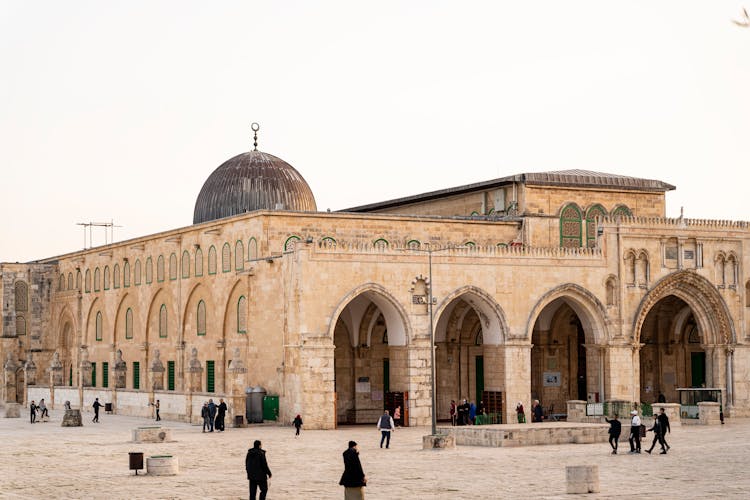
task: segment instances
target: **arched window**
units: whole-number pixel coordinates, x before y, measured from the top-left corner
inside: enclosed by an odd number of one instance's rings
[[[169,266],[169,276],[170,280],[176,280],[178,271],[177,270],[177,258],[174,252],[170,255]]]
[[[204,301],[200,300],[198,304],[197,311],[197,335],[202,336],[206,335],[206,306]]]
[[[209,249],[208,258],[208,271],[209,275],[216,274],[217,270],[217,253],[215,247],[211,246]]]
[[[115,288],[116,289],[120,287],[120,271],[119,264],[115,264],[113,268],[113,288]]]
[[[727,284],[731,287],[736,287],[738,279],[738,270],[737,261],[734,254],[730,254],[727,258],[726,269],[726,278]]]
[[[472,241],[467,241],[461,246],[468,247],[476,247],[476,243]]]
[[[373,247],[377,249],[384,250],[388,248],[389,247],[389,243],[386,239],[382,238],[378,238],[380,239],[376,239],[373,243]]]
[[[611,215],[613,218],[616,217],[622,217],[626,216],[628,217],[632,216],[632,213],[630,209],[625,205],[617,205],[612,211]]]
[[[243,334],[247,332],[247,301],[245,297],[241,296],[238,301],[237,308],[237,332]]]
[[[128,308],[126,312],[125,319],[125,339],[133,339],[133,313],[131,308]]]
[[[82,280],[82,275],[80,270],[78,270],[76,276],[76,288],[79,290],[81,290]]]
[[[97,267],[94,272],[94,291],[96,292],[100,291],[100,284],[101,280],[100,278],[101,274],[99,268]]]
[[[222,272],[231,272],[231,250],[229,244],[225,243],[222,249]]]
[[[337,243],[335,239],[332,237],[327,236],[321,239],[321,245],[324,247],[332,248],[336,247]]]
[[[285,240],[284,247],[284,251],[293,251],[298,241],[300,241],[300,237],[296,236],[297,235],[293,235],[289,237]]]
[[[26,335],[26,321],[24,316],[22,315],[18,315],[20,316],[16,316],[16,334],[17,336]]]
[[[606,280],[606,302],[607,306],[613,306],[617,304],[617,296],[616,289],[617,289],[616,282],[616,277],[612,276]]]
[[[635,286],[636,282],[636,259],[635,255],[633,251],[629,251],[625,256],[625,272],[626,284],[629,286]]]
[[[190,256],[189,251],[185,250],[182,255],[181,264],[181,276],[184,280],[190,277]]]
[[[85,292],[88,293],[91,291],[91,274],[89,269],[87,269],[85,273]]]
[[[110,271],[109,266],[105,266],[104,271],[104,290],[109,290],[110,286]]]
[[[64,273],[62,274],[60,274],[58,284],[58,291],[64,291],[65,289],[65,277]]]
[[[95,325],[95,337],[96,341],[101,341],[102,339],[102,316],[101,312],[97,312],[96,316]]]
[[[125,261],[125,262],[123,266],[123,286],[126,288],[130,286],[131,278],[131,274],[130,265],[128,261]]]
[[[590,207],[587,212],[586,219],[586,239],[587,247],[592,248],[596,246],[597,230],[597,226],[596,224],[597,218],[603,219],[607,214],[606,210],[604,209],[602,205],[597,204]]]
[[[165,261],[164,256],[160,255],[157,260],[157,282],[163,282],[165,278]]]
[[[74,285],[72,272],[69,272],[67,278],[67,289],[71,290],[75,287],[72,286]]]
[[[258,258],[258,247],[256,239],[253,237],[251,237],[248,243],[248,260],[254,260]]]
[[[483,330],[480,328],[477,332],[475,336],[475,345],[479,346],[482,345],[483,345]]]
[[[202,250],[198,247],[195,252],[195,277],[199,277],[203,275],[203,261]]]
[[[139,259],[137,259],[135,263],[134,270],[134,282],[136,286],[137,286],[141,285],[142,279],[142,267],[141,263]]]
[[[28,285],[23,281],[17,281],[15,284],[15,312],[23,312],[28,311]]]
[[[413,239],[407,242],[407,248],[414,250],[419,249],[421,246],[421,242],[415,239]]]
[[[582,221],[581,212],[575,204],[569,204],[562,209],[560,217],[560,243],[561,247],[572,248],[580,248],[582,245]]]
[[[159,318],[159,338],[167,338],[167,309],[165,304],[162,304],[160,309]]]
[[[148,257],[145,264],[145,278],[146,284],[151,284],[153,280],[153,265],[152,258]]]
[[[235,270],[244,270],[244,246],[242,242],[238,240],[235,245]]]

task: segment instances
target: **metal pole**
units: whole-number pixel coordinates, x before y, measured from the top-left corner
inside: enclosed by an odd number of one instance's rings
[[[436,376],[435,355],[434,329],[433,322],[433,296],[432,289],[433,285],[432,274],[432,260],[431,262],[432,249],[428,248],[428,267],[429,281],[428,296],[429,306],[430,330],[431,378],[431,388],[432,404],[431,413],[432,435],[436,435],[436,411],[437,407],[436,398],[436,385],[435,380]]]

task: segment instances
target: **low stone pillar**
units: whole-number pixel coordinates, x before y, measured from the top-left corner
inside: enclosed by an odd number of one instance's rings
[[[4,418],[20,418],[20,414],[21,406],[19,403],[11,403],[7,402],[9,403],[5,403],[5,411]]]
[[[716,402],[701,402],[697,403],[699,415],[699,422],[703,425],[713,425],[720,424],[720,403]]]
[[[154,426],[150,427],[140,427],[132,430],[133,439],[131,440],[136,443],[151,443],[172,442],[172,435],[171,430],[172,429],[158,426]]]
[[[664,408],[666,414],[668,418],[670,423],[670,427],[676,427],[681,426],[680,411],[680,404],[676,403],[656,403],[652,405],[653,411],[654,416],[658,415],[661,408]]]
[[[82,426],[82,420],[81,413],[80,409],[66,409],[62,421],[61,426],[66,427],[73,427]]]
[[[434,435],[429,435],[423,436],[423,449],[447,449],[456,447],[455,437],[453,435],[443,434],[436,434]]]
[[[571,400],[567,402],[567,422],[584,422],[586,415],[586,408],[587,402],[582,400]]]
[[[569,494],[577,494],[600,493],[598,465],[580,465],[578,466],[566,466],[566,492]]]
[[[179,472],[178,462],[177,457],[169,455],[158,455],[156,456],[148,457],[146,465],[147,467],[147,474],[157,476],[166,476],[177,475]]]

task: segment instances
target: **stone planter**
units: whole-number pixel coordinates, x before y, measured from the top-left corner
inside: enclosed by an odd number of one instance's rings
[[[158,426],[151,427],[140,427],[132,430],[132,441],[136,443],[159,443],[172,441],[171,429]]]
[[[147,467],[147,474],[157,476],[164,476],[177,475],[179,472],[177,457],[169,455],[155,455],[147,458],[146,469]]]

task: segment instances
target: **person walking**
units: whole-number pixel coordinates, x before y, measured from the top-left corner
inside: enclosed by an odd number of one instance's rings
[[[608,430],[609,436],[609,443],[612,448],[612,454],[617,454],[618,445],[618,441],[621,434],[621,423],[618,419],[618,415],[619,414],[615,413],[612,420],[608,419],[605,416],[605,421],[610,424],[610,429]]]
[[[255,440],[252,448],[248,450],[245,461],[247,476],[249,483],[250,500],[255,500],[258,488],[260,491],[260,495],[259,500],[265,500],[268,489],[268,481],[271,479],[272,475],[267,463],[265,450],[261,449],[261,440]]]
[[[303,424],[300,414],[297,414],[294,420],[293,419],[293,424],[296,429],[295,436],[296,437],[300,435],[300,431],[301,427]]]
[[[92,406],[94,411],[94,417],[91,422],[99,423],[99,410],[103,405],[100,403],[98,398],[95,398],[95,401]]]
[[[517,404],[516,408],[517,418],[518,423],[526,423],[525,413],[524,408],[520,400]]]
[[[48,418],[48,410],[45,403],[44,398],[42,398],[39,403],[38,408],[40,412],[40,421],[45,421],[45,418]]]
[[[225,429],[225,415],[227,410],[227,406],[223,399],[224,398],[220,398],[220,402],[218,406],[217,405],[216,427],[217,430],[223,432]]]
[[[155,403],[154,402],[155,415],[155,419],[156,421],[160,421],[161,420],[160,415],[160,400],[157,399]]]
[[[395,428],[394,422],[388,411],[389,410],[385,410],[383,415],[378,420],[377,428],[381,433],[381,437],[380,448],[384,447],[383,446],[383,442],[386,441],[386,448],[389,448],[391,433]]]
[[[654,437],[650,448],[645,450],[650,455],[652,451],[657,442],[661,445],[662,450],[661,454],[666,454],[667,452],[665,447],[663,443],[662,432],[661,426],[657,415],[654,418],[653,426],[646,431],[654,431]]]
[[[204,402],[203,406],[201,410],[201,416],[203,419],[203,428],[202,432],[205,433],[207,428],[210,430],[211,428],[210,421],[209,423],[210,418],[210,414],[208,406],[208,402]]]
[[[209,425],[210,429],[209,432],[214,432],[214,423],[216,416],[217,411],[217,407],[214,403],[212,399],[209,399],[208,403],[209,419]]]
[[[532,410],[532,422],[539,423],[543,422],[543,410],[538,399],[534,400]]]
[[[641,454],[641,420],[636,410],[632,410],[630,413],[631,417],[631,429],[629,437],[630,453]]]
[[[30,404],[30,422],[31,424],[35,423],[37,407],[34,400],[32,400]]]
[[[364,500],[364,488],[368,481],[360,463],[358,446],[355,441],[349,441],[347,450],[343,452],[343,459],[345,468],[340,480],[339,484],[345,487],[345,500]]]
[[[666,433],[671,433],[670,423],[668,417],[665,412],[665,409],[662,407],[657,417],[659,421],[660,425],[661,435],[661,442],[663,446],[668,451],[671,447],[666,441]]]

